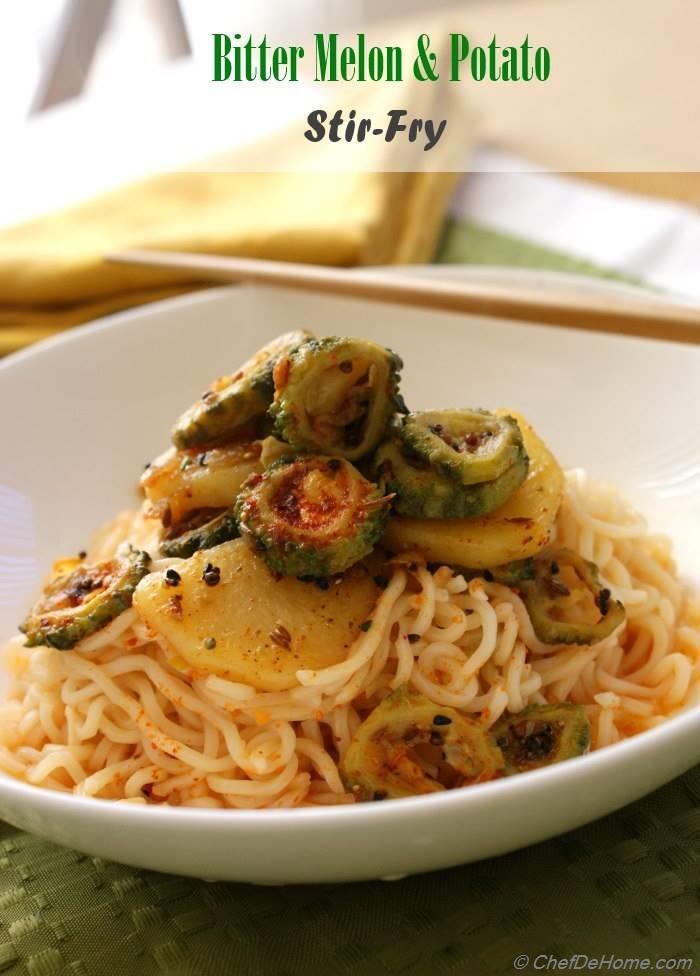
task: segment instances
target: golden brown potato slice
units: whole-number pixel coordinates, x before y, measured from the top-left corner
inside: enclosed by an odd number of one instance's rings
[[[495,412],[514,416],[519,422],[530,461],[529,476],[503,506],[485,516],[471,519],[416,519],[393,517],[389,519],[383,543],[391,552],[415,551],[424,555],[427,560],[460,567],[479,569],[491,567],[534,555],[547,544],[560,504],[564,480],[562,470],[544,443],[523,417],[513,411],[500,410]]]
[[[262,691],[277,691],[297,686],[296,673],[299,668],[319,669],[344,660],[363,623],[371,614],[380,592],[367,568],[358,564],[337,580],[331,579],[327,590],[291,577],[277,577],[243,540],[235,540],[171,564],[181,578],[175,587],[166,583],[165,572],[152,573],[137,587],[133,603],[140,616],[170,644],[176,666],[202,673],[211,673],[251,685]],[[212,586],[204,580],[208,564],[218,569],[219,583],[215,572],[206,574]]]
[[[177,523],[189,512],[199,509],[218,509],[232,506],[243,483],[250,474],[262,471],[260,457],[262,441],[236,443],[207,450],[190,450],[176,451],[173,447],[157,458],[142,475],[141,484],[148,500],[160,514],[167,508],[173,523]]]

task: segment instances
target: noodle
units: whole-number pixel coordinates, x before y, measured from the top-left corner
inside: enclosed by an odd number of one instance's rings
[[[33,784],[92,797],[215,808],[250,808],[349,803],[355,798],[344,790],[338,767],[362,719],[394,689],[408,682],[438,705],[455,707],[491,726],[506,712],[517,713],[528,705],[570,701],[584,705],[591,724],[593,749],[607,746],[651,727],[700,698],[700,613],[676,575],[668,540],[647,534],[644,520],[629,510],[617,494],[587,480],[581,471],[570,471],[556,527],[556,541],[598,564],[603,582],[627,608],[626,624],[598,644],[583,647],[545,644],[536,637],[524,603],[516,590],[479,578],[468,581],[445,566],[431,572],[422,561],[409,557],[394,560],[392,575],[372,614],[372,626],[358,637],[344,661],[319,670],[299,669],[297,688],[264,693],[251,686],[212,675],[189,681],[169,663],[168,647],[142,623],[133,607],[71,652],[25,648],[17,637],[8,646],[8,662],[15,681],[10,701],[0,706],[0,770]],[[124,540],[148,535],[142,517],[122,517],[102,534],[96,557],[104,559]]]

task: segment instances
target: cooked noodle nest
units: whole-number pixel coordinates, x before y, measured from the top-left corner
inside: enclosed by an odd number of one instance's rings
[[[595,749],[651,728],[700,698],[700,609],[677,576],[668,539],[648,534],[644,520],[630,510],[615,491],[591,482],[581,471],[569,471],[553,540],[598,563],[604,583],[627,608],[626,624],[597,645],[571,647],[543,644],[535,635],[524,603],[517,591],[479,576],[469,581],[446,566],[431,569],[411,553],[391,562],[386,588],[374,595],[370,626],[330,662],[300,660],[290,687],[263,690],[249,681],[180,667],[167,639],[146,622],[136,606],[71,652],[23,648],[21,638],[11,640],[5,658],[14,683],[9,700],[0,707],[0,770],[33,784],[66,792],[135,803],[160,802],[212,808],[251,808],[350,803],[338,766],[363,718],[395,688],[408,683],[438,705],[453,707],[491,727],[504,712],[517,713],[530,704],[570,701],[586,706]],[[108,556],[120,541],[149,532],[139,516],[123,519],[103,535],[98,558]]]

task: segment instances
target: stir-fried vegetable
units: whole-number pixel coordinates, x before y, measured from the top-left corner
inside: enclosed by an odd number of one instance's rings
[[[26,647],[44,645],[63,650],[72,649],[83,639],[103,628],[131,606],[133,593],[137,584],[149,571],[150,557],[147,553],[130,549],[110,560],[96,565],[80,564],[69,573],[63,573],[59,563],[59,573],[45,586],[43,594],[19,629],[27,636]]]
[[[482,578],[488,582],[496,582],[508,587],[517,588],[523,581],[533,579],[535,574],[535,567],[533,558],[519,559],[503,565],[479,569],[474,569],[467,567],[452,567],[467,579]]]
[[[391,552],[409,551],[422,553],[427,560],[454,566],[481,569],[500,565],[535,555],[547,545],[560,505],[564,479],[560,467],[544,443],[522,417],[513,414],[518,421],[530,461],[528,477],[501,507],[483,517],[458,519],[436,519],[393,517],[389,519],[383,543]]]
[[[291,461],[283,460],[275,463],[262,475],[252,476],[242,490],[235,506],[241,534],[253,543],[271,568],[285,575],[323,577],[343,571],[370,553],[383,533],[389,501],[375,485],[368,481],[347,460],[308,455]]]
[[[392,439],[383,444],[376,453],[374,463],[378,479],[384,489],[395,496],[394,509],[399,515],[420,519],[460,519],[481,516],[501,506],[527,478],[528,466],[527,457],[522,458],[507,468],[503,474],[493,480],[477,484],[465,485],[436,471],[428,464],[408,457],[397,439]]]
[[[374,572],[360,563],[340,576],[333,576],[321,585],[275,574],[242,538],[172,563],[167,570],[150,574],[138,587],[133,602],[141,618],[164,639],[172,655],[169,663],[183,671],[201,675],[214,674],[249,685],[261,691],[280,691],[298,686],[296,672],[303,668],[316,670],[344,661],[364,622],[369,619],[381,591],[373,580]]]
[[[514,715],[507,715],[501,718],[492,729],[492,733],[506,760],[506,773],[510,775],[538,768],[585,754],[590,748],[590,725],[583,705],[563,703],[554,705],[533,705]]]
[[[522,581],[519,585],[536,635],[541,641],[551,644],[594,644],[611,634],[625,619],[625,608],[621,602],[612,598],[611,591],[600,584],[598,567],[571,550],[561,549],[552,555],[534,560],[534,579]]]
[[[274,387],[272,377],[273,368],[278,360],[310,336],[307,331],[296,331],[282,335],[261,349],[235,373],[216,380],[203,396],[180,417],[173,431],[172,438],[175,445],[181,449],[212,445],[240,436],[241,431],[251,422],[263,417],[272,401]]]
[[[261,463],[264,469],[270,466],[275,462],[281,460],[282,458],[289,459],[295,456],[296,452],[286,443],[272,436],[268,436],[262,442],[262,446],[260,458]]]
[[[479,572],[478,575],[482,575],[488,580],[493,580],[506,586],[511,587],[519,587],[524,581],[533,579],[535,574],[535,565],[532,557],[520,560],[516,560],[503,565],[490,568],[483,573]]]
[[[162,555],[166,557],[186,558],[200,550],[212,548],[230,540],[237,538],[239,534],[237,522],[233,509],[229,509],[223,512],[213,515],[208,509],[198,513],[192,519],[188,520],[184,529],[176,534],[167,536],[160,545]]]
[[[263,466],[260,460],[262,441],[236,443],[203,451],[176,451],[172,448],[151,463],[142,476],[141,484],[154,513],[159,515],[166,526],[177,525],[190,513],[205,509],[215,510],[232,507],[242,485],[251,474],[262,471]]]
[[[487,410],[434,410],[409,414],[398,420],[395,429],[400,440],[415,458],[428,463],[435,471],[464,485],[473,485],[492,481],[500,477],[513,465],[527,459],[522,436],[517,421],[510,415],[499,416]]]
[[[329,337],[308,341],[279,360],[274,370],[275,400],[269,412],[274,419],[274,433],[296,450],[341,457],[354,461],[372,452],[383,438],[392,414],[404,407],[397,390],[403,361],[392,352],[367,340]]]
[[[405,797],[474,784],[501,776],[504,771],[504,757],[488,731],[478,721],[464,717],[452,708],[437,706],[424,696],[403,685],[376,707],[358,729],[341,764],[341,771],[346,787],[362,800]]]

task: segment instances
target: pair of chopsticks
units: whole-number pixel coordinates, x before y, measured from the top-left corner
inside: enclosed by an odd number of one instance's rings
[[[349,270],[302,264],[152,250],[133,250],[107,256],[110,262],[161,268],[186,272],[190,278],[202,283],[250,283],[323,294],[407,305],[414,307],[570,327],[591,331],[624,334],[695,344],[700,343],[700,307],[665,302],[652,293],[648,298],[613,293],[609,295],[581,294],[563,288],[539,293],[527,288],[510,287],[506,290],[497,285],[390,275],[380,271]]]

